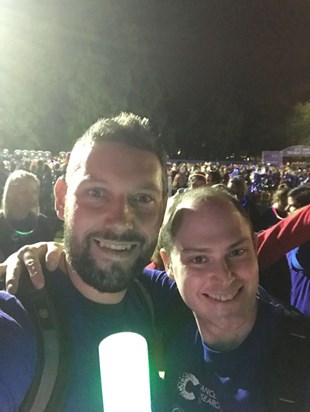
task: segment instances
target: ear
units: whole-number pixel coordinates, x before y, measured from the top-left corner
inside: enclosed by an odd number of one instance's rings
[[[64,216],[65,202],[67,190],[67,186],[64,178],[58,178],[56,182],[54,187],[55,207],[56,212],[57,216],[60,220],[64,220]]]
[[[174,274],[173,276],[171,261],[169,255],[164,248],[161,248],[160,251],[160,255],[164,264],[164,265],[166,272],[170,279],[174,280]]]

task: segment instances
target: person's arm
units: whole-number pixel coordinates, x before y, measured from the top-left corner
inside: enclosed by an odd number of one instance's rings
[[[5,287],[8,292],[15,294],[17,290],[21,273],[25,267],[28,271],[35,289],[41,289],[44,285],[44,279],[41,262],[43,262],[49,271],[53,271],[57,269],[63,252],[63,245],[55,242],[40,242],[32,245],[28,245],[23,247],[18,251],[7,258],[4,262],[0,264],[0,278],[5,278]]]
[[[275,263],[290,250],[310,240],[310,204],[297,212],[293,215],[286,218],[267,229],[258,233],[257,239],[258,241],[258,258],[260,270],[263,270]]]
[[[35,329],[32,323],[23,307],[17,299],[1,290],[0,295],[0,396],[0,411],[17,411],[27,391],[30,386],[35,373],[37,353]]]

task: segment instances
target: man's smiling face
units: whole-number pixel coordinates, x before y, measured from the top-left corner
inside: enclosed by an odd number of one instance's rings
[[[170,255],[170,268],[172,275],[176,282],[181,295],[186,304],[192,309],[198,321],[206,327],[210,324],[225,328],[230,327],[234,328],[246,322],[256,316],[256,293],[258,285],[258,268],[255,241],[249,223],[231,203],[211,199],[207,203],[197,206],[186,205],[183,209],[181,204],[178,208],[182,214],[179,226],[174,236],[173,245]]]
[[[117,292],[127,288],[132,278],[138,275],[149,261],[156,244],[158,233],[161,223],[165,205],[162,183],[162,171],[159,160],[153,153],[131,147],[125,144],[119,143],[106,142],[95,145],[85,156],[85,161],[70,178],[64,191],[59,190],[57,202],[63,202],[64,206],[65,236],[65,247],[69,261],[85,283],[102,292]]]

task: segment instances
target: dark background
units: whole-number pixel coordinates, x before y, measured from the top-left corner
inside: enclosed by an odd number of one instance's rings
[[[99,117],[115,115],[122,111],[131,111],[150,118],[157,132],[161,134],[171,158],[206,159],[223,159],[230,155],[260,155],[262,150],[280,150],[290,145],[310,143],[310,131],[302,134],[291,126],[297,103],[305,103],[310,97],[310,2],[306,0],[53,0],[0,0],[0,148],[27,148],[57,151],[70,149],[74,141]]]

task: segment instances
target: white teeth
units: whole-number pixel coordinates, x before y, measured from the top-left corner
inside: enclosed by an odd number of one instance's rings
[[[236,293],[233,293],[225,295],[217,295],[207,294],[208,296],[209,297],[215,300],[221,301],[223,302],[231,300],[237,295],[238,291],[234,292]]]
[[[98,239],[99,245],[102,248],[107,248],[118,251],[122,251],[131,250],[135,245],[136,247],[136,243],[117,243],[109,241],[101,240]]]

